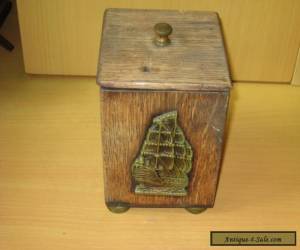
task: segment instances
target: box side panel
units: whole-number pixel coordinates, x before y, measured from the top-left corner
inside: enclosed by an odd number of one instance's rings
[[[221,158],[225,122],[228,98],[228,92],[149,92],[122,92],[101,90],[102,99],[102,127],[103,163],[105,179],[105,195],[106,203],[125,203],[131,206],[150,207],[186,207],[193,206],[212,207],[214,202]],[[134,193],[131,166],[138,155],[148,129],[154,117],[173,110],[178,110],[178,124],[182,129],[188,142],[191,144],[193,152],[193,165],[189,177],[188,195],[182,197],[141,195]]]

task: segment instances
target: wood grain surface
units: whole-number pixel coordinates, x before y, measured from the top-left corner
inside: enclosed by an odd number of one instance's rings
[[[286,84],[270,84],[236,83],[231,92],[227,140],[218,191],[214,208],[199,215],[192,215],[183,209],[173,208],[132,208],[127,213],[120,215],[113,214],[107,210],[104,200],[100,129],[99,88],[95,83],[95,78],[81,77],[67,77],[33,76],[24,74],[21,50],[16,21],[11,15],[1,30],[2,34],[13,42],[16,48],[11,54],[0,48],[0,249],[7,250],[101,250],[167,250],[189,250],[210,249],[210,230],[293,230],[300,231],[300,167],[300,89]],[[280,250],[296,249],[300,244],[300,237],[297,237],[297,247],[280,247]],[[238,247],[234,250],[250,250],[254,247]],[[274,247],[264,247],[263,250],[274,250]],[[227,247],[213,247],[217,249],[230,249]]]
[[[222,90],[230,88],[231,84],[221,31],[218,17],[216,13],[211,12],[179,11],[116,9],[107,9],[105,16],[100,53],[99,66],[99,70],[97,78],[98,82],[103,86],[108,88],[143,89],[164,89],[187,90]],[[155,37],[154,26],[158,23],[169,23],[174,30],[170,36],[171,41],[170,45],[163,47],[156,46],[153,41]]]
[[[199,1],[191,0],[151,0],[146,1],[136,0],[108,0],[104,1],[94,0],[85,1],[81,0],[53,0],[49,1],[31,0],[17,0],[24,55],[25,68],[27,73],[42,74],[91,75],[96,75],[96,71],[103,13],[106,8],[170,9],[179,10],[215,11],[219,13],[221,20],[225,38],[233,80],[241,81],[291,82],[300,41],[300,0],[294,0],[203,0]]]
[[[191,93],[185,92],[149,92],[138,91],[132,92],[106,91],[102,89],[101,93],[102,109],[101,113],[102,119],[103,157],[105,192],[106,202],[109,204],[124,203],[130,206],[145,207],[213,207],[220,166],[220,162],[223,145],[223,139],[228,99],[228,92]],[[193,164],[189,179],[188,195],[183,197],[136,195],[133,190],[131,166],[137,156],[153,117],[174,110],[178,110],[178,121],[193,150]]]
[[[295,70],[293,75],[292,82],[290,82],[294,85],[300,85],[300,47],[299,49],[297,59],[295,66]]]

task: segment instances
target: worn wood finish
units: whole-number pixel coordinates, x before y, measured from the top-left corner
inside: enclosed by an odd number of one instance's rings
[[[121,202],[134,206],[171,207],[185,207],[194,206],[213,207],[217,182],[220,166],[220,161],[222,150],[224,125],[226,114],[228,97],[228,93],[206,92],[207,93],[193,92],[144,92],[140,91],[132,92],[106,91],[102,89],[101,93],[102,109],[102,139],[105,192],[105,199],[108,204]],[[188,195],[184,197],[154,196],[133,194],[132,186],[131,165],[138,154],[148,128],[154,116],[172,110],[177,110],[179,123],[187,139],[190,143],[194,152],[193,165],[189,180]]]
[[[231,87],[231,85],[219,20],[217,14],[212,12],[196,12],[145,10],[119,9],[108,9],[104,18],[104,22],[99,63],[99,70],[97,79],[101,86],[112,88],[166,89],[187,90],[220,90]],[[171,41],[170,45],[163,47],[157,47],[153,41],[155,37],[154,28],[155,24],[163,22],[168,23],[172,26],[173,31],[170,37]]]
[[[97,81],[101,87],[102,99],[102,137],[103,147],[105,195],[106,203],[109,207],[120,205],[138,207],[212,207],[214,203],[219,172],[229,91],[231,84],[219,21],[216,13],[210,12],[188,12],[157,10],[108,9],[105,14],[100,53]],[[191,147],[193,152],[192,170],[188,173],[189,179],[188,192],[187,196],[165,196],[134,193],[135,184],[131,167],[139,152],[153,118],[164,113],[176,110],[178,114],[178,123]],[[169,23],[174,30],[170,37],[171,43],[164,47],[159,47],[154,44],[155,34],[153,28],[158,23]]]

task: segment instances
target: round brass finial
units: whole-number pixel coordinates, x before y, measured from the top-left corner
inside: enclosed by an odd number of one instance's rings
[[[154,43],[158,46],[164,46],[168,45],[171,42],[168,36],[171,35],[172,31],[172,26],[167,23],[158,23],[154,26],[154,30],[156,34],[156,39],[155,37]]]

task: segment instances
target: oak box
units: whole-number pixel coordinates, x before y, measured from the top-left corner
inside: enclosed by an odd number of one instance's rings
[[[114,212],[124,212],[130,207],[183,207],[192,212],[200,212],[206,208],[213,207],[220,169],[224,137],[224,130],[231,83],[220,25],[218,15],[214,12],[114,9],[109,9],[105,12],[98,70],[97,81],[100,86],[101,100],[101,119],[105,196],[105,201],[109,209]]]

